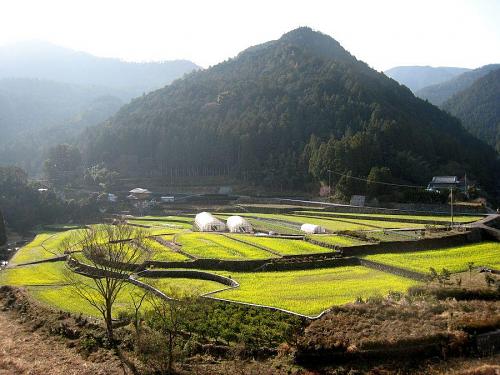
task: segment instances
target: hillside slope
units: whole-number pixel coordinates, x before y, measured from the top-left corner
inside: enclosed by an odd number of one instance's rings
[[[432,103],[438,106],[440,106],[454,95],[468,88],[477,80],[494,70],[500,68],[500,64],[490,64],[459,75],[452,79],[438,84],[429,86],[416,91],[415,95]]]
[[[500,68],[491,72],[479,79],[466,89],[456,94],[443,104],[442,108],[460,119],[465,127],[473,134],[487,143],[494,147],[500,152]]]
[[[414,92],[427,86],[437,84],[449,80],[458,75],[471,70],[466,68],[450,67],[413,66],[398,66],[385,71],[384,73],[391,78],[406,86]]]
[[[410,90],[354,58],[334,39],[305,27],[284,34],[280,39],[247,49],[234,58],[206,70],[193,73],[167,87],[139,98],[126,105],[108,122],[87,132],[81,143],[88,162],[102,160],[129,176],[169,176],[176,174],[203,176],[222,172],[250,182],[275,188],[302,189],[312,176],[316,180],[328,180],[328,169],[359,176],[367,176],[373,167],[388,167],[394,180],[425,184],[433,174],[462,174],[464,170],[488,186],[492,186],[497,170],[494,151],[465,131],[457,120],[435,107],[415,97]],[[352,186],[345,190],[345,181],[334,179],[337,189],[347,195],[357,189]]]

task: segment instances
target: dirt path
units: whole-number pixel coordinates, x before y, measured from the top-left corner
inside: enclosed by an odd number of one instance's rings
[[[31,332],[28,327],[17,321],[12,312],[0,311],[0,375],[15,374],[45,375],[49,374],[58,375],[86,375],[125,374],[118,360],[110,357],[89,357],[86,361],[75,349],[67,348],[65,344],[56,337],[52,337],[36,332]]]

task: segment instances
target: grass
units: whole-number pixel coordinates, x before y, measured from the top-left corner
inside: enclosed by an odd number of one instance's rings
[[[196,257],[201,258],[234,259],[232,260],[251,259],[264,259],[271,258],[272,254],[264,250],[258,248],[254,246],[242,243],[222,235],[214,233],[183,233],[176,236],[176,242],[182,245],[182,250]]]
[[[443,267],[452,272],[460,272],[468,269],[467,262],[474,262],[475,267],[484,266],[500,269],[500,243],[491,242],[475,244],[443,249],[412,252],[378,254],[365,256],[366,259],[423,273],[428,273],[431,266],[439,272]]]
[[[242,213],[241,216],[249,217],[253,217],[274,220],[279,220],[298,225],[309,223],[319,225],[331,231],[360,230],[370,230],[386,228],[424,228],[425,224],[419,224],[395,222],[371,220],[340,218],[328,218],[310,215],[312,216],[283,215],[277,214],[249,213]],[[278,221],[276,224],[280,224]]]
[[[149,248],[152,252],[151,260],[156,261],[184,261],[190,259],[182,254],[176,252],[152,239],[145,239],[144,244],[147,248]],[[161,237],[168,241],[172,241],[172,236],[163,236]]]
[[[64,272],[66,268],[65,262],[49,262],[51,263],[46,263],[8,268],[0,271],[0,285],[22,286],[39,285],[52,285],[63,284],[67,281],[64,276]]]
[[[314,211],[307,210],[303,211],[294,211],[294,214],[302,216],[323,216],[327,217],[350,216],[354,216],[362,218],[380,218],[397,219],[412,220],[435,221],[443,222],[448,223],[450,219],[449,215],[417,215],[395,214],[380,214],[358,213],[329,212],[327,211]],[[460,216],[454,216],[454,221],[457,222],[464,223],[473,222],[481,219],[485,216],[472,216],[466,215]]]
[[[355,301],[357,297],[367,297],[380,294],[385,295],[391,290],[404,291],[417,282],[360,266],[351,266],[323,269],[297,271],[250,273],[230,273],[231,277],[240,283],[240,287],[214,294],[214,296],[235,301],[260,304],[279,308],[310,316],[314,316],[334,305],[339,305]]]
[[[358,239],[351,237],[336,235],[331,235],[316,234],[312,235],[308,235],[307,237],[316,241],[327,244],[331,245],[335,245],[343,247],[346,247],[366,244],[367,242],[362,241]]]
[[[264,237],[240,234],[231,234],[230,237],[242,240],[249,243],[269,249],[282,255],[287,255],[310,254],[331,252],[332,250],[304,241],[299,240]]]
[[[138,280],[153,286],[168,295],[170,291],[175,291],[176,295],[201,295],[228,287],[227,286],[214,281],[185,278],[165,278],[161,279],[141,278]]]
[[[64,240],[77,233],[80,230],[71,230],[63,232],[44,232],[39,234],[29,243],[17,251],[10,261],[10,264],[15,265],[30,262],[48,259],[61,255],[62,251],[59,247]]]

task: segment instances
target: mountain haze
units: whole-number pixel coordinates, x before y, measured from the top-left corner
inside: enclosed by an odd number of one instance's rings
[[[384,73],[395,80],[409,88],[414,92],[415,92],[427,86],[441,83],[470,70],[466,68],[450,67],[413,66],[398,66],[385,71]]]
[[[465,127],[473,134],[487,143],[494,147],[500,152],[500,66],[499,69],[492,71],[476,81],[466,89],[456,94],[443,104],[442,108],[460,119]]]
[[[103,125],[90,129],[80,141],[88,162],[101,161],[129,176],[167,176],[177,172],[202,176],[221,170],[244,181],[281,189],[303,188],[311,180],[328,180],[328,169],[355,176],[367,176],[374,167],[389,169],[392,180],[424,184],[435,174],[462,174],[464,170],[487,186],[492,186],[497,169],[494,151],[465,131],[455,118],[414,96],[410,90],[370,68],[347,52],[339,43],[330,37],[307,28],[299,28],[284,35],[278,40],[249,48],[234,58],[203,71],[194,72],[166,87],[134,100]],[[356,191],[355,187],[347,187],[351,182],[335,177],[336,190],[347,195]]]
[[[468,88],[477,80],[494,70],[500,68],[500,64],[490,64],[459,75],[447,81],[434,85],[429,86],[416,91],[415,94],[419,97],[427,100],[435,105],[440,106],[454,95]]]
[[[195,63],[185,60],[139,63],[127,62],[111,58],[103,58],[61,47],[46,42],[31,41],[0,47],[0,78],[33,78],[56,81],[80,85],[90,85],[105,86],[123,90],[128,95],[127,99],[140,95],[145,92],[162,87],[183,75],[199,68]]]

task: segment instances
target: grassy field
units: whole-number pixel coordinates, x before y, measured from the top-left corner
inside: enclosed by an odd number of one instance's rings
[[[226,288],[228,286],[213,281],[193,279],[183,278],[167,278],[161,279],[145,278],[141,278],[138,280],[153,286],[168,295],[172,295],[172,291],[177,295],[175,296],[184,295],[192,296],[195,295],[200,295]]]
[[[64,284],[66,281],[64,275],[66,268],[65,262],[53,262],[49,263],[45,263],[8,268],[4,270],[0,271],[0,285],[22,286],[39,285],[49,285]]]
[[[378,254],[365,256],[366,259],[423,273],[429,273],[429,268],[432,267],[438,271],[445,268],[452,272],[460,272],[468,269],[467,262],[474,262],[474,267],[487,266],[500,270],[500,243],[492,242],[486,242],[477,244],[463,246],[444,249],[413,252],[407,253],[394,253]]]
[[[10,264],[14,265],[52,258],[61,255],[62,249],[59,248],[61,244],[65,239],[74,235],[78,230],[71,230],[63,232],[44,232],[37,235],[34,240],[17,251],[10,261]]]
[[[247,259],[264,259],[271,258],[274,256],[266,251],[258,248],[254,246],[242,243],[222,235],[214,233],[196,233],[183,233],[176,236],[176,242],[182,245],[182,250],[198,258],[207,258],[230,259],[236,260]]]
[[[308,235],[307,237],[316,241],[331,245],[335,245],[343,247],[354,246],[368,243],[355,238],[346,236],[334,235],[315,234],[313,235]]]
[[[333,250],[300,240],[276,238],[263,237],[241,234],[231,234],[230,237],[242,240],[249,243],[269,249],[282,255],[287,255],[310,254],[331,252]]]
[[[274,214],[252,213],[243,213],[239,216],[250,217],[254,217],[273,220],[279,220],[288,222],[294,224],[300,225],[304,223],[309,223],[319,225],[331,231],[358,230],[370,230],[386,228],[424,228],[425,224],[415,224],[396,222],[357,219],[339,218],[328,218],[316,216],[306,216],[288,215]],[[281,224],[278,221],[277,224]]]
[[[355,301],[357,297],[367,297],[379,294],[385,295],[391,290],[404,291],[411,286],[417,284],[414,281],[359,266],[299,271],[248,273],[230,273],[231,277],[240,283],[240,287],[214,294],[215,297],[244,302],[267,305],[307,315],[317,315],[329,307]]]
[[[151,260],[158,261],[185,261],[189,259],[189,258],[182,254],[176,252],[152,239],[146,239],[144,245],[152,251]],[[172,236],[161,236],[167,241],[172,241]]]
[[[355,216],[361,218],[367,218],[365,217],[376,218],[401,219],[410,220],[437,221],[446,223],[450,222],[450,215],[416,215],[394,214],[378,214],[356,213],[329,212],[327,211],[310,211],[306,210],[304,211],[296,211],[292,212],[296,215],[305,216],[323,216],[327,217],[348,216]],[[454,221],[460,223],[464,223],[473,222],[484,218],[484,216],[472,216],[466,215],[460,216],[454,216]]]

